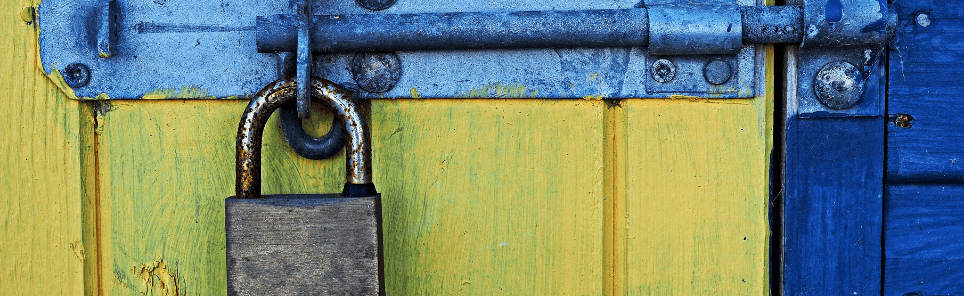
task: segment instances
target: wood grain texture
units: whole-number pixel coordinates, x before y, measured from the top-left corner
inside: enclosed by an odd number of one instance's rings
[[[39,67],[36,28],[30,13],[24,13],[25,8],[33,5],[32,1],[1,1],[0,7],[0,106],[5,113],[0,118],[0,212],[0,277],[0,293],[7,295],[81,295],[84,291],[84,264],[87,253],[83,239],[82,217],[81,154],[80,146],[82,141],[79,131],[82,105],[78,102],[70,101],[51,83]]]
[[[964,293],[964,224],[964,185],[960,184],[904,184],[887,186],[884,208],[885,230],[885,288],[884,295],[902,295],[909,292],[921,292],[925,295],[960,295]]]
[[[879,295],[881,284],[881,235],[882,213],[884,122],[882,117],[800,119],[793,115],[787,121],[785,228],[786,243],[784,272],[786,295]]]
[[[602,295],[603,163],[603,103],[599,101],[564,100],[390,100],[374,102],[372,109],[375,182],[383,196],[383,221],[387,290],[390,295]]]
[[[225,204],[227,295],[273,295],[310,296],[317,295],[380,295],[380,233],[379,229],[380,211],[380,196],[346,198],[339,194],[307,194],[303,195],[270,195],[255,199],[227,198]]]
[[[375,184],[383,196],[387,288],[390,295],[453,294],[489,295],[501,291],[506,294],[601,294],[602,280],[602,187],[603,103],[583,101],[518,100],[378,100],[372,106]],[[101,208],[107,209],[100,219],[104,231],[102,283],[106,295],[164,294],[212,295],[225,294],[223,200],[232,193],[234,178],[234,138],[238,118],[246,103],[241,101],[118,101],[99,119],[102,125],[98,139],[102,182]],[[264,193],[340,192],[344,181],[344,155],[323,162],[299,158],[282,140],[273,118],[265,135]],[[331,117],[315,116],[311,125],[327,125]]]
[[[625,195],[617,215],[625,215],[625,225],[616,225],[625,236],[625,278],[627,295],[764,295],[768,292],[767,263],[768,221],[767,216],[769,138],[771,134],[766,119],[772,113],[765,96],[749,100],[631,100],[622,102],[626,112]]]
[[[891,45],[888,113],[909,115],[914,119],[902,127],[892,122],[888,124],[888,151],[887,174],[888,180],[902,182],[914,181],[935,182],[964,182],[964,120],[961,120],[960,111],[964,109],[964,100],[959,99],[964,90],[960,77],[964,76],[964,38],[959,38],[964,28],[964,9],[959,2],[932,0],[894,1],[900,21],[897,34]],[[917,22],[918,15],[926,15],[927,26],[923,26]]]

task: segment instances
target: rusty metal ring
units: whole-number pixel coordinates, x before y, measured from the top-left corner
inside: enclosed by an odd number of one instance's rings
[[[261,194],[261,159],[262,137],[266,123],[271,114],[283,105],[296,97],[297,83],[287,79],[281,79],[269,84],[255,95],[243,113],[239,125],[236,147],[236,198],[259,198]],[[371,156],[370,135],[361,111],[348,92],[329,81],[312,76],[310,89],[311,95],[331,110],[342,123],[347,134],[346,181],[344,196],[368,196],[376,194],[371,175]]]
[[[337,117],[333,117],[330,129],[326,134],[321,137],[313,137],[306,132],[303,125],[303,120],[298,117],[296,107],[291,102],[283,106],[277,111],[279,114],[279,125],[283,136],[288,145],[300,156],[308,159],[317,160],[326,159],[332,157],[345,146],[345,136],[344,127]]]

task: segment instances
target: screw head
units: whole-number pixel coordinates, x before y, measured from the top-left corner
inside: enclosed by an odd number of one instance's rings
[[[851,63],[844,61],[838,61],[825,64],[814,77],[813,88],[817,99],[824,105],[829,108],[838,110],[845,109],[855,106],[860,101],[863,88],[863,78],[857,68]]]
[[[719,85],[723,84],[727,82],[731,79],[732,75],[732,69],[731,64],[720,59],[715,59],[710,61],[705,65],[703,70],[704,78],[711,84],[715,85]]]
[[[357,4],[367,9],[372,10],[383,10],[389,8],[395,4],[397,0],[356,0]]]
[[[89,82],[90,78],[90,72],[89,68],[85,65],[81,63],[71,63],[64,68],[63,77],[68,85],[73,88],[78,88],[86,86]]]
[[[389,91],[397,84],[402,75],[402,68],[398,56],[394,53],[370,53],[356,54],[353,58],[350,64],[350,70],[355,81],[363,90],[374,93],[380,93]]]
[[[654,62],[651,67],[651,75],[654,80],[660,83],[667,83],[672,81],[675,77],[677,68],[674,63],[666,59],[659,59]]]

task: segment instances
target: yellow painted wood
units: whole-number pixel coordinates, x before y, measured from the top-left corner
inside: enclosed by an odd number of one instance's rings
[[[81,144],[82,140],[78,132],[81,119],[82,105],[78,102],[67,100],[57,87],[50,83],[38,65],[37,31],[30,12],[23,9],[33,4],[26,1],[1,1],[0,7],[0,108],[4,113],[0,118],[0,238],[0,295],[81,295],[84,290],[84,260],[86,256],[82,225]]]
[[[613,287],[615,295],[764,295],[768,293],[768,204],[769,154],[772,147],[772,85],[764,96],[747,100],[682,99],[678,100],[628,100],[621,103],[622,107],[609,110],[622,113],[611,116],[615,131],[625,130],[626,134],[618,134],[614,149],[616,162],[626,162],[613,168],[614,185],[625,190],[614,194],[615,273],[619,282]],[[768,61],[772,61],[772,50],[768,50]]]
[[[494,294],[560,294],[597,295],[602,293],[603,103],[588,101],[510,100],[378,100],[372,105],[375,182],[383,196],[387,290],[394,295],[443,294],[489,295]],[[234,181],[234,135],[245,101],[115,101],[105,115],[99,116],[98,158],[101,175],[100,217],[103,239],[101,281],[106,295],[224,294],[224,266],[223,199],[232,193]],[[344,157],[328,161],[309,161],[296,156],[279,136],[276,119],[272,119],[265,137],[264,193],[340,192],[344,179]],[[315,121],[326,124],[331,118],[318,117]]]

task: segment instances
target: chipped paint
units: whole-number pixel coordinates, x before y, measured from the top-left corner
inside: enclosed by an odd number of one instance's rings
[[[143,264],[133,266],[132,271],[136,279],[140,280],[137,284],[136,288],[137,292],[147,295],[178,296],[179,290],[176,273],[167,268],[167,264],[163,260],[159,260]]]
[[[411,88],[410,93],[411,98],[417,98],[415,99],[421,98],[421,96],[419,92],[418,92],[415,87]]]
[[[486,84],[478,88],[473,87],[471,90],[465,93],[455,95],[456,98],[534,98],[538,97],[538,90],[530,90],[525,84],[508,84],[504,85],[500,82]]]

